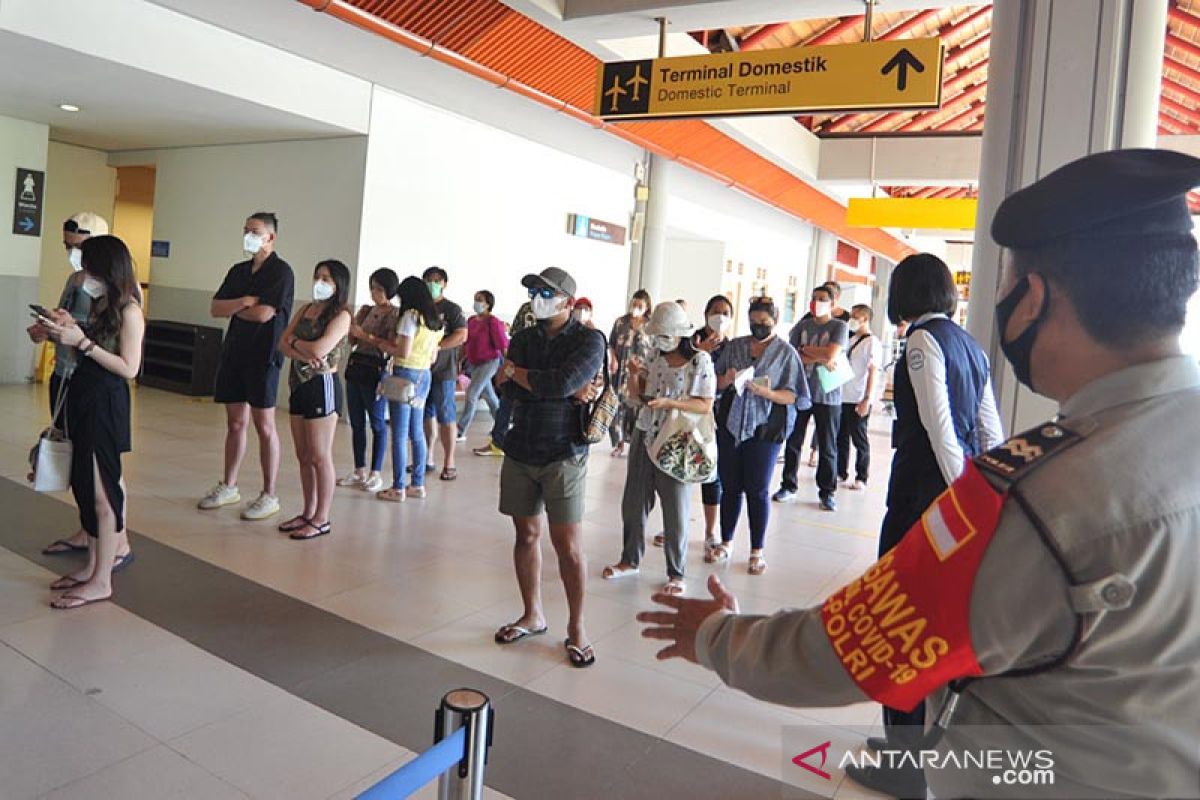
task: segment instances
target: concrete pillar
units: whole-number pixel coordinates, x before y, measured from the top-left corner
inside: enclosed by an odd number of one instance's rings
[[[34,348],[24,329],[32,322],[28,305],[39,303],[39,278],[42,241],[40,237],[13,233],[13,212],[17,167],[46,172],[48,148],[48,129],[46,125],[0,116],[0,209],[4,210],[0,230],[0,361],[0,384],[23,383],[33,375]],[[45,212],[45,183],[34,187],[33,192],[43,194],[36,199],[42,204],[41,237],[61,237],[61,219],[48,219]]]
[[[997,207],[1006,196],[1073,160],[1088,154],[1121,147],[1155,147],[1157,110],[1166,27],[1166,0],[1010,0],[994,4],[986,122],[983,138],[978,222],[974,249],[970,312],[967,327],[991,357],[996,393],[1007,432],[1019,432],[1055,415],[1057,406],[1019,385],[1004,361],[994,320],[1002,253],[990,238],[990,225]]]
[[[671,164],[660,156],[650,155],[648,159],[647,178],[649,193],[645,206],[645,221],[640,250],[640,264],[632,265],[630,277],[630,293],[639,288],[645,288],[656,302],[660,302],[665,264]],[[632,267],[637,267],[636,276]]]

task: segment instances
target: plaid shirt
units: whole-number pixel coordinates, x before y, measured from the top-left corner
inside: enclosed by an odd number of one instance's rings
[[[505,437],[504,449],[507,456],[526,464],[542,466],[587,452],[587,446],[581,442],[581,404],[572,397],[593,379],[604,364],[605,344],[601,335],[571,319],[555,337],[549,338],[539,324],[521,331],[511,339],[507,357],[517,366],[527,369],[531,392],[511,381],[504,384],[505,391],[514,404],[512,428]]]

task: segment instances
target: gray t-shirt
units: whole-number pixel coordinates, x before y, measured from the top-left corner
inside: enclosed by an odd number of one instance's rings
[[[460,348],[439,349],[432,370],[432,381],[454,381],[459,373],[459,356]],[[437,305],[438,311],[442,314],[444,323],[443,334],[446,337],[467,326],[467,321],[460,306],[447,299],[442,299]]]
[[[847,323],[832,317],[824,324],[809,316],[797,323],[789,332],[789,340],[798,353],[803,346],[826,346],[832,344],[840,345],[844,354],[848,342],[849,330]],[[804,365],[813,404],[836,405],[842,404],[842,391],[841,387],[827,393],[823,391],[816,373],[816,365]]]
[[[58,307],[67,310],[80,326],[86,324],[90,316],[92,299],[82,288],[82,277],[77,273],[68,278],[59,299]],[[71,377],[77,362],[77,352],[75,348],[62,345],[55,345],[55,373],[63,378]]]

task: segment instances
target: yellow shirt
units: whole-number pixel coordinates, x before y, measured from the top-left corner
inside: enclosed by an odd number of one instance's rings
[[[397,356],[394,360],[394,366],[412,369],[430,369],[438,350],[438,346],[443,336],[443,330],[434,331],[424,325],[418,311],[410,309],[402,315],[397,329],[399,334],[411,338],[412,344],[409,355],[404,358]]]

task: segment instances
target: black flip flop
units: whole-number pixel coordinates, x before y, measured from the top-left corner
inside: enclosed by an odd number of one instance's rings
[[[494,636],[494,639],[497,644],[506,645],[513,644],[525,638],[544,634],[548,631],[548,626],[544,626],[538,629],[529,629],[516,624],[508,624],[501,627]],[[505,636],[506,632],[515,632],[517,635],[512,638]]]
[[[592,666],[596,660],[592,646],[589,644],[581,648],[571,644],[568,638],[564,643],[571,666],[578,668],[584,668]]]
[[[320,525],[314,525],[310,522],[303,526],[300,530],[304,528],[311,528],[317,532],[310,535],[298,535],[299,531],[289,534],[289,539],[300,541],[312,539],[327,535],[331,532],[331,524],[327,522]]]
[[[128,567],[135,561],[135,555],[131,550],[130,552],[116,558],[111,572],[114,573],[120,572]]]
[[[81,546],[72,544],[69,540],[60,539],[53,542],[42,550],[43,555],[60,555],[72,553],[88,552],[88,545]],[[50,549],[56,546],[61,546],[63,549]]]

